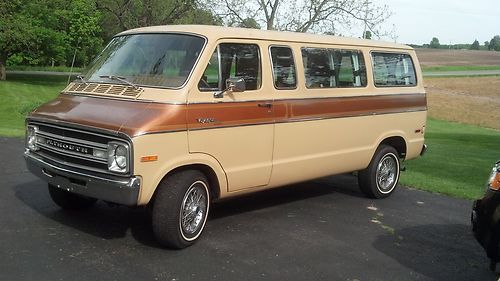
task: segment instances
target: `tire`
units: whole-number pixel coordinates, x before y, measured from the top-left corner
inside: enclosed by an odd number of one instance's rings
[[[57,205],[63,209],[72,210],[77,210],[86,209],[92,206],[96,203],[97,199],[83,196],[78,194],[72,193],[57,187],[53,185],[49,184],[48,187],[49,193],[52,199]]]
[[[380,145],[376,151],[369,165],[365,170],[359,171],[358,176],[358,180],[359,186],[362,192],[369,197],[378,199],[381,198],[385,198],[391,195],[397,187],[400,175],[400,159],[395,148],[387,145]]]
[[[210,195],[208,182],[204,174],[196,170],[187,170],[169,176],[159,184],[154,201],[152,213],[152,224],[153,232],[158,242],[162,245],[170,248],[179,249],[185,248],[195,243],[201,235],[205,225],[210,205]]]

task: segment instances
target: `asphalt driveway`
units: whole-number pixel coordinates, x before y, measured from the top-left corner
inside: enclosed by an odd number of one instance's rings
[[[22,157],[23,139],[0,138],[0,176],[2,180],[0,202],[0,280],[293,280],[496,280],[499,273],[490,273],[487,268],[488,262],[483,251],[473,238],[470,229],[469,216],[471,202],[404,188],[400,188],[392,197],[382,200],[366,199],[358,190],[355,179],[348,175],[337,176],[291,186],[215,204],[212,209],[204,234],[199,242],[188,249],[177,251],[161,248],[153,239],[147,210],[122,207],[109,207],[103,202],[84,212],[65,212],[56,207],[49,197],[45,184],[27,172]]]

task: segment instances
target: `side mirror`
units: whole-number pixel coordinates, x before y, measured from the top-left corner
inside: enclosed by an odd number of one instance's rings
[[[223,97],[225,92],[244,92],[246,88],[245,81],[243,78],[228,78],[226,81],[226,88],[223,90],[219,92],[214,93],[214,98],[221,98]]]
[[[226,81],[226,88],[228,91],[235,92],[244,92],[246,88],[245,81],[243,78],[228,78]]]

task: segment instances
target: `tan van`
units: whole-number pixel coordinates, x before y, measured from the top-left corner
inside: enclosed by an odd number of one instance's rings
[[[211,201],[335,174],[358,171],[360,189],[370,197],[379,198],[389,196],[398,184],[402,161],[417,157],[425,151],[424,134],[426,123],[426,97],[419,65],[413,49],[407,46],[369,40],[295,33],[206,26],[157,26],[126,31],[115,36],[82,77],[69,84],[56,99],[37,108],[27,118],[27,136],[25,156],[29,170],[47,182],[52,199],[63,208],[83,208],[91,206],[97,199],[129,206],[151,205],[154,234],[162,245],[178,248],[189,246],[199,237],[204,227]]]

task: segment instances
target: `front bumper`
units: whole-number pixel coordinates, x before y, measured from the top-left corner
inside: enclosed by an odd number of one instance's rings
[[[111,179],[85,173],[70,170],[50,164],[27,150],[24,154],[28,170],[43,180],[53,185],[70,192],[123,205],[132,206],[137,206],[141,183],[141,178],[136,176],[120,179]]]

